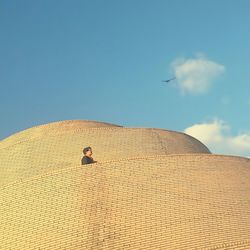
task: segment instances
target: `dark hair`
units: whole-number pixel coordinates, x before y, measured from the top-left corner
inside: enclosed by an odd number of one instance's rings
[[[86,154],[88,151],[92,150],[91,147],[87,147],[83,149],[83,153]]]

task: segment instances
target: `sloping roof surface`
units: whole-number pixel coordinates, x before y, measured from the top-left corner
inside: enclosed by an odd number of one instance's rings
[[[250,249],[250,199],[249,195],[250,185],[249,159],[211,155],[172,155],[120,161],[93,165],[86,167],[74,167],[36,177],[29,180],[5,186],[0,193],[3,201],[0,210],[0,214],[6,215],[1,218],[1,236],[3,249],[172,249]]]
[[[171,131],[156,129],[137,128],[109,127],[102,127],[103,123],[96,123],[73,121],[54,123],[37,127],[19,133],[8,138],[0,143],[0,157],[1,161],[0,176],[0,186],[19,179],[23,179],[65,167],[79,165],[81,161],[82,153],[82,149],[87,146],[92,146],[94,153],[94,158],[99,162],[135,157],[143,157],[149,155],[181,153],[210,153],[208,149],[204,145],[194,138],[182,133]]]
[[[41,249],[49,250],[76,249],[142,249],[189,249],[225,249],[250,249],[250,160],[246,158],[210,154],[206,146],[195,139],[182,133],[171,131],[155,129],[115,127],[96,122],[68,121],[43,126],[18,133],[0,142],[0,249],[26,250]],[[94,157],[99,163],[80,166],[81,148],[89,145],[94,148]]]

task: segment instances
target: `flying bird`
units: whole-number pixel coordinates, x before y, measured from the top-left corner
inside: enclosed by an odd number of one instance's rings
[[[171,81],[176,79],[176,77],[166,80],[161,81],[163,82],[168,83]]]

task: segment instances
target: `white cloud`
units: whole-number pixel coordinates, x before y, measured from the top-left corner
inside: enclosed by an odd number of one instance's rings
[[[202,94],[207,92],[212,84],[213,84],[215,79],[225,71],[225,67],[222,65],[207,59],[203,56],[200,55],[195,58],[191,59],[180,58],[175,60],[171,65],[172,70],[173,70],[178,82],[178,86],[183,94],[187,93],[194,94]]]
[[[184,132],[196,138],[206,145],[213,153],[224,154],[237,155],[246,156],[246,157],[250,155],[250,133],[242,133],[235,136],[230,135],[230,127],[224,122],[220,120],[216,119],[210,123],[206,123],[196,124],[192,126],[185,129]]]

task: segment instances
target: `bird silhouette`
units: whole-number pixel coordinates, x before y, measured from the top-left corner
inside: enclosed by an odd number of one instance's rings
[[[162,82],[169,83],[171,81],[176,79],[176,77],[166,80],[162,80]]]

